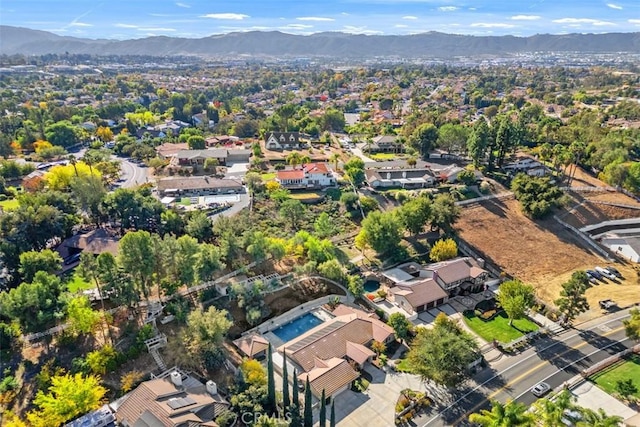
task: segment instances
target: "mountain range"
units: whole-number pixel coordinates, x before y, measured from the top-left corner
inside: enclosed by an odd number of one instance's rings
[[[387,36],[346,34],[337,32],[328,32],[309,35],[295,35],[278,32],[242,32],[214,35],[198,39],[161,36],[126,40],[89,39],[61,36],[49,32],[2,25],[0,29],[0,54],[22,54],[31,55],[52,54],[137,55],[165,56],[184,55],[212,56],[235,55],[282,57],[312,57],[365,58],[383,57],[422,58],[449,58],[457,56],[508,55],[534,52],[629,53],[640,54],[640,33],[573,34],[559,35],[536,35],[528,37],[504,36],[477,36],[446,34],[435,32],[412,35]]]

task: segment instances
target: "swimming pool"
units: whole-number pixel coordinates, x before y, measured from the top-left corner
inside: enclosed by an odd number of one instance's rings
[[[272,331],[276,336],[284,342],[288,342],[310,330],[323,322],[323,321],[311,313],[308,313]]]
[[[364,285],[364,290],[368,293],[376,292],[380,287],[380,282],[376,280],[368,280],[364,282],[363,287]]]

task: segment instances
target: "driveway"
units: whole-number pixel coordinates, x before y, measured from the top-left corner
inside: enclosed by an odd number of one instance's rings
[[[366,370],[373,378],[369,388],[363,393],[348,390],[340,394],[335,402],[336,420],[338,426],[361,427],[388,427],[394,425],[395,405],[401,391],[408,388],[424,392],[425,386],[418,376],[391,371],[387,373],[369,365]]]

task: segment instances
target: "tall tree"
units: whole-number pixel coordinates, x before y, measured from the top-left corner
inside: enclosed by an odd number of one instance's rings
[[[362,184],[365,180],[365,175],[364,171],[365,165],[363,160],[357,157],[353,157],[346,162],[343,167],[345,175],[353,185],[357,187]]]
[[[432,123],[424,123],[416,128],[410,139],[411,144],[420,154],[423,159],[428,159],[430,150],[435,144],[438,138],[438,130]]]
[[[290,399],[288,371],[287,365],[286,348],[283,352],[283,371],[282,375],[283,381],[283,412],[287,413],[291,404]],[[294,383],[294,389],[296,386]]]
[[[49,249],[45,249],[41,251],[29,251],[25,252],[20,255],[20,263],[19,272],[25,282],[32,282],[37,272],[42,271],[52,275],[61,269],[62,263],[62,259],[58,253]]]
[[[600,408],[596,411],[587,408],[583,408],[581,412],[582,418],[576,425],[579,427],[618,427],[623,423],[623,418],[619,416],[611,416],[606,413],[603,408]]]
[[[636,341],[640,341],[640,310],[636,308],[629,311],[630,318],[623,321],[625,329],[626,335],[629,339]]]
[[[330,418],[330,427],[336,427],[335,407],[335,400],[332,399],[331,405]]]
[[[302,157],[303,157],[300,153],[296,151],[293,151],[287,155],[286,158],[286,162],[291,165],[292,165],[294,169],[296,169],[296,165],[303,164]]]
[[[99,323],[101,318],[100,314],[92,309],[89,301],[86,296],[78,296],[71,299],[67,304],[67,317],[72,331],[76,333],[87,334],[93,331]]]
[[[479,413],[474,413],[469,416],[469,421],[484,427],[529,427],[535,426],[535,416],[527,411],[527,406],[521,403],[508,400],[506,405],[496,401],[491,401],[491,410],[483,410]]]
[[[330,156],[329,161],[334,163],[334,171],[337,171],[338,169],[338,164],[341,158],[340,154],[339,153],[335,153]]]
[[[326,404],[325,389],[323,389],[321,394],[321,398],[319,416],[319,427],[326,427]]]
[[[387,323],[393,328],[396,338],[401,340],[405,340],[408,338],[411,328],[411,324],[409,321],[402,313],[397,312],[390,315]]]
[[[279,212],[282,217],[286,219],[290,222],[293,229],[297,230],[300,222],[304,217],[306,210],[304,206],[301,201],[294,199],[288,199],[281,203]]]
[[[387,254],[398,248],[400,242],[402,237],[401,232],[401,226],[396,216],[393,212],[387,212],[373,211],[362,222],[362,228],[359,234],[364,242],[373,249],[380,254]]]
[[[578,420],[571,417],[566,411],[573,411],[577,410],[577,406],[575,404],[575,398],[568,390],[564,390],[552,399],[540,399],[534,403],[534,412],[540,425],[544,427],[554,427],[562,425],[564,418],[574,423]]]
[[[443,317],[439,315],[432,329],[426,329],[420,328],[418,333],[411,346],[407,358],[412,370],[422,377],[424,381],[430,380],[440,385],[452,388],[458,385],[467,377],[467,366],[479,357],[477,342],[471,336],[460,329],[454,322],[448,320],[442,312]]]
[[[460,216],[460,208],[455,203],[455,201],[450,194],[438,194],[431,205],[431,220],[430,220],[432,229],[437,230],[441,230],[447,233],[451,233],[453,230],[453,226]]]
[[[267,354],[267,406],[270,412],[274,414],[277,408],[276,401],[275,383],[274,374],[273,359],[272,348],[271,343],[269,343]]]
[[[219,310],[212,306],[207,311],[203,311],[200,307],[194,310],[187,316],[187,326],[182,335],[182,340],[185,350],[185,362],[194,366],[199,366],[202,362],[204,357],[213,354],[219,354],[222,350],[222,342],[232,324],[228,317],[228,312],[225,310]]]
[[[200,242],[209,242],[214,237],[213,228],[211,220],[207,217],[205,213],[201,211],[197,211],[192,214],[185,227],[185,232],[189,235],[195,238]]]
[[[481,117],[474,125],[473,130],[467,142],[467,150],[473,162],[474,167],[478,168],[485,157],[488,144],[488,141],[490,134],[489,128],[485,120]]]
[[[290,410],[290,414],[291,418],[290,427],[302,427],[302,421],[300,413],[299,388],[297,373],[295,368],[293,372],[292,385],[292,404]]]
[[[432,214],[432,204],[430,199],[426,197],[417,197],[410,200],[397,209],[398,218],[406,230],[414,235],[422,232],[424,229]]]
[[[131,274],[138,289],[147,299],[149,297],[154,269],[154,251],[151,236],[147,231],[128,232],[119,242],[118,257],[118,263],[127,271]]]
[[[332,236],[336,233],[336,227],[334,224],[332,219],[327,212],[322,212],[318,217],[314,223],[314,228],[316,235],[320,238],[326,238]]]
[[[499,292],[496,298],[506,313],[509,318],[509,325],[512,326],[514,320],[517,320],[523,317],[528,309],[532,307],[535,302],[535,291],[533,286],[524,284],[524,283],[518,280],[511,280],[505,282],[500,285]]]
[[[313,427],[312,397],[311,388],[308,376],[307,377],[305,387],[305,391],[303,423],[303,427]]]
[[[589,285],[588,277],[584,271],[577,271],[572,274],[570,279],[562,285],[562,289],[560,293],[560,298],[555,301],[555,303],[562,314],[564,318],[564,323],[569,324],[581,313],[582,313],[589,309],[589,305],[585,295],[585,293]]]

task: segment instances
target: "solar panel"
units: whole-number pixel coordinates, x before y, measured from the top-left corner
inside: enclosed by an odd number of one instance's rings
[[[190,397],[188,395],[187,397],[170,399],[168,402],[169,407],[172,409],[179,409],[186,406],[196,403],[196,401]]]
[[[338,321],[334,322],[308,336],[293,344],[288,346],[287,349],[288,351],[295,352],[301,349],[314,342],[320,338],[327,335],[343,326],[346,322]]]

